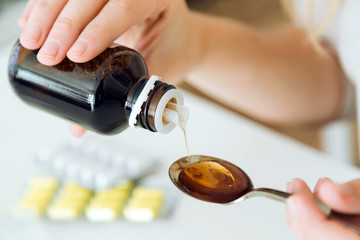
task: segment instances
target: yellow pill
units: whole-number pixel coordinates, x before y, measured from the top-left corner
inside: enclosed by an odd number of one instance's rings
[[[79,209],[83,208],[86,204],[86,202],[82,201],[76,201],[65,199],[58,198],[57,200],[56,198],[52,205],[55,206],[66,208],[75,208]]]
[[[58,180],[50,176],[35,176],[37,177],[32,177],[30,181],[30,186],[31,188],[40,189],[53,189],[57,188],[58,184]]]
[[[101,192],[94,195],[95,200],[96,199],[103,200],[115,200],[120,201],[125,200],[128,196],[129,194],[127,192],[119,191],[109,191],[107,192]]]
[[[87,192],[91,193],[91,191],[90,190],[79,185],[75,183],[72,182],[68,182],[63,186],[63,190],[61,191],[70,191],[83,192]]]
[[[17,205],[16,209],[17,211],[21,211],[22,213],[26,212],[26,215],[36,216],[38,217],[42,216],[45,211],[47,204],[47,202],[39,201],[32,201],[26,200],[28,201],[22,201]]]
[[[129,221],[136,222],[148,222],[154,220],[158,216],[163,203],[164,198],[164,194],[162,190],[143,187],[136,187],[133,192],[130,199],[125,207],[123,211],[124,218]]]
[[[126,180],[122,182],[117,184],[114,188],[114,189],[123,190],[129,190],[127,191],[131,190],[132,186],[133,188],[133,182],[128,180]]]
[[[132,194],[132,198],[143,199],[152,199],[156,201],[162,201],[164,197],[164,194],[162,190],[146,188],[142,187],[136,187],[133,192]]]
[[[155,201],[139,200],[141,201],[134,199],[130,199],[127,205],[127,207],[134,208],[147,208],[151,209],[158,210],[161,208],[162,204],[162,202]]]
[[[108,208],[119,209],[123,206],[125,202],[123,200],[122,202],[118,201],[114,201],[96,200],[92,200],[88,206],[88,207],[99,208]]]
[[[31,190],[25,194],[25,195],[23,199],[26,200],[34,200],[45,201],[49,201],[52,197],[54,192],[53,190],[45,189],[38,189],[36,190]]]
[[[54,178],[49,176],[37,176],[31,178],[29,182],[29,187],[25,194],[19,202],[15,207],[15,212],[21,216],[35,216],[39,217],[43,215],[45,211],[48,204],[52,198],[55,191],[58,185],[58,181]]]
[[[59,198],[64,199],[75,201],[88,201],[88,200],[91,196],[91,192],[89,191],[85,191],[79,190],[81,191],[76,190],[72,190],[70,191],[63,191],[59,194]]]

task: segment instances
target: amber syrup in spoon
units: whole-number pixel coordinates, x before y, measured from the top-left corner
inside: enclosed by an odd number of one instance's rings
[[[171,102],[167,104],[164,116],[165,121],[171,122],[179,126],[183,132],[188,156],[176,162],[181,164],[179,165],[175,163],[170,167],[170,176],[174,174],[171,169],[177,168],[176,171],[176,178],[171,177],[176,186],[181,190],[194,197],[206,201],[218,203],[228,203],[239,198],[252,190],[253,186],[249,178],[239,167],[224,160],[203,156],[191,156],[189,149],[186,132],[186,124],[188,119],[189,113],[186,107]]]
[[[169,172],[170,177],[174,184],[182,191],[193,197],[198,199],[215,203],[229,203],[245,195],[245,194],[253,190],[253,185],[250,179],[245,172],[235,165],[229,162],[217,158],[199,155],[193,155],[190,162],[188,158],[182,158],[177,161],[170,167]]]
[[[229,204],[239,202],[251,197],[258,196],[269,198],[284,202],[292,195],[290,193],[268,188],[254,188],[250,178],[244,171],[234,164],[218,158],[201,155],[194,155],[190,156],[186,135],[186,124],[188,116],[188,112],[187,108],[183,108],[175,104],[168,104],[167,108],[164,114],[163,120],[172,122],[180,126],[183,130],[188,156],[175,161],[170,167],[169,172],[169,176],[178,189],[187,194],[195,198],[205,201],[222,204]],[[349,228],[360,234],[360,215],[351,215],[339,213],[332,210],[320,201],[314,201],[318,206],[329,218],[337,221]]]
[[[285,202],[292,194],[285,192],[269,188],[254,188],[250,178],[245,172],[235,165],[224,160],[212,157],[200,155],[193,155],[190,162],[187,156],[176,161],[170,166],[169,175],[172,181],[179,190],[195,198],[205,201],[222,204],[230,204],[239,202],[252,197],[264,197],[283,202]],[[323,203],[319,201],[315,201],[315,203],[329,219],[333,219],[360,234],[360,215],[345,214],[334,211]]]
[[[192,163],[187,166],[180,172],[179,181],[180,186],[192,196],[206,201],[218,203],[227,203],[235,200],[252,190],[252,185],[251,183],[243,171],[234,165],[224,160],[218,161],[220,160],[206,160]]]

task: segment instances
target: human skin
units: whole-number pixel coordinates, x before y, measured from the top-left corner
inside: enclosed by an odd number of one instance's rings
[[[303,180],[299,179],[294,179],[287,184],[287,191],[294,194],[288,199],[286,211],[287,222],[299,239],[310,240],[316,240],[321,239],[334,240],[339,239],[356,240],[360,240],[360,235],[352,231],[336,221],[328,219],[322,211],[317,206],[314,202],[314,199],[318,199],[336,211],[349,214],[360,214],[360,178],[343,184],[336,184],[331,179],[325,178],[320,178],[312,192]]]
[[[39,49],[38,60],[45,65],[56,65],[66,56],[74,62],[85,62],[97,56],[113,42],[135,48],[146,60],[150,74],[160,75],[165,82],[176,83],[185,78],[192,85],[234,109],[267,123],[282,125],[308,125],[322,123],[336,118],[341,111],[345,83],[341,68],[335,55],[324,45],[328,54],[323,56],[307,42],[307,34],[302,30],[290,25],[283,26],[270,32],[263,32],[236,21],[202,14],[189,10],[184,0],[68,0],[30,0],[22,16],[19,20],[19,25],[23,30],[20,41],[23,46],[30,49]],[[315,220],[323,233],[334,224],[328,224],[317,208],[311,202],[309,196],[310,191],[304,184],[290,190],[297,194],[290,198],[288,212],[289,220],[297,214],[296,209],[304,209],[309,215],[303,215],[302,224],[311,218],[310,212],[315,211],[317,217]],[[288,221],[298,237],[308,237],[303,239],[317,239],[312,237],[317,235],[306,235],[307,228],[298,228],[300,221],[296,226],[294,221]],[[328,230],[337,231],[338,236],[354,236],[350,230],[341,227]],[[72,135],[81,136],[85,130],[72,124]],[[326,204],[329,192],[325,191],[324,196],[320,195]]]
[[[143,55],[148,65],[150,73],[162,76],[164,81],[174,83],[184,78],[192,85],[232,108],[267,123],[282,125],[308,125],[322,123],[336,118],[341,110],[345,82],[337,59],[331,54],[323,56],[306,42],[306,33],[292,25],[283,26],[271,32],[262,32],[239,22],[198,13],[189,10],[183,0],[155,0],[151,1],[117,0],[79,0],[75,1],[57,0],[30,0],[18,24],[24,29],[20,39],[22,46],[31,49],[40,49],[38,59],[42,64],[53,65],[58,63],[66,56],[76,62],[88,61],[100,53],[113,42],[132,47]]]

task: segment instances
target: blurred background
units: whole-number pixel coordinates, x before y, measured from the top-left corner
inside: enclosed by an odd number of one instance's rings
[[[352,164],[359,165],[356,140],[356,127],[354,121],[341,121],[325,126],[306,128],[285,128],[270,126],[269,127],[318,150],[326,152],[341,161]],[[289,20],[282,11],[279,0],[187,0],[190,7],[195,10],[228,17],[240,20],[264,30],[269,30],[281,24],[287,23]],[[2,44],[10,39],[14,39],[21,32],[17,26],[17,19],[21,14],[26,3],[26,0],[0,0],[0,29],[1,33],[0,44]],[[210,100],[214,101],[199,91],[184,83],[180,87]],[[244,115],[240,112],[237,113]]]
[[[19,18],[26,3],[26,1],[22,0],[0,0],[0,29],[1,35],[0,40],[0,44],[2,44],[7,41],[14,38],[14,36],[17,36],[20,32],[19,28],[17,26],[17,19]]]
[[[339,161],[360,166],[357,144],[357,128],[355,119],[342,120],[323,126],[315,126],[304,128],[285,127],[273,126],[267,126],[281,133],[305,144],[313,148],[327,153]],[[221,16],[224,16],[239,20],[266,31],[275,28],[279,25],[289,23],[290,19],[284,14],[279,0],[188,0],[190,7],[196,10],[205,12]],[[208,99],[207,96],[199,92],[184,84],[183,87],[200,95]],[[244,115],[244,113],[238,112],[239,114]]]

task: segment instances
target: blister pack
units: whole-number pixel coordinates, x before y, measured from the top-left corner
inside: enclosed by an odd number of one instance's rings
[[[71,139],[66,143],[53,147],[48,146],[40,148],[35,155],[35,161],[40,172],[30,179],[24,192],[15,205],[14,212],[19,216],[42,218],[57,221],[71,221],[82,219],[93,222],[109,222],[121,219],[133,222],[150,222],[157,218],[169,216],[176,201],[175,195],[164,186],[163,173],[158,180],[156,171],[160,165],[160,159],[143,154],[137,151],[122,147],[113,141],[90,136],[79,139]]]
[[[160,164],[160,159],[146,155],[134,150],[130,150],[122,147],[112,141],[99,140],[94,137],[86,137],[79,139],[71,139],[66,143],[60,146],[54,147],[43,147],[38,150],[35,157],[37,163],[42,170],[61,179],[70,180],[92,190],[99,190],[108,188],[123,180],[135,180],[145,176],[155,170]]]

